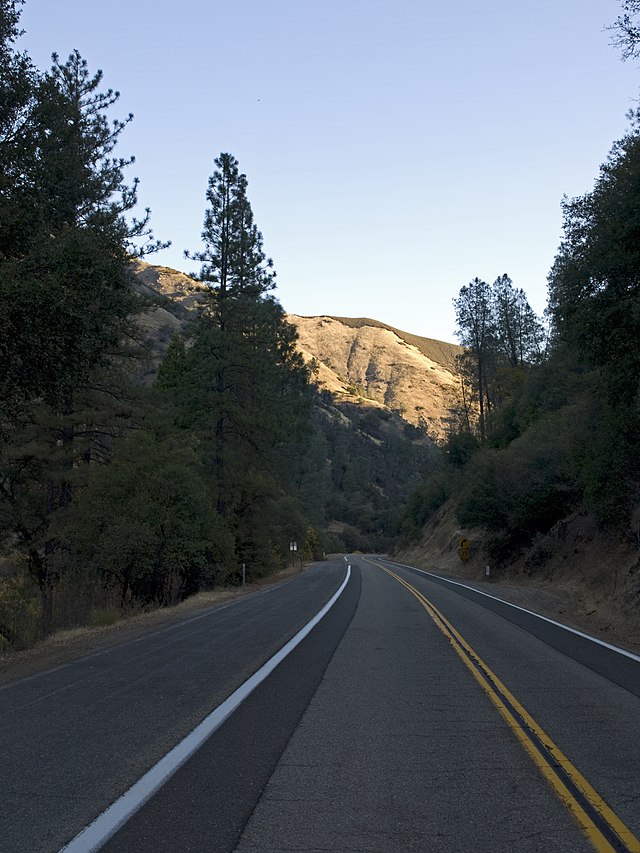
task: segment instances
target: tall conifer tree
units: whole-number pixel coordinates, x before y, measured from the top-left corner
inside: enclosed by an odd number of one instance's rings
[[[187,256],[202,263],[199,278],[211,286],[211,301],[190,354],[198,386],[197,394],[205,393],[207,402],[199,404],[201,423],[209,434],[218,513],[235,518],[239,557],[249,556],[243,546],[251,537],[249,521],[278,487],[284,446],[292,441],[306,411],[302,402],[308,386],[308,374],[295,348],[296,332],[286,321],[282,308],[270,292],[275,286],[273,263],[264,253],[262,235],[256,226],[247,194],[247,178],[239,170],[237,161],[232,155],[223,153],[215,161],[216,169],[209,180],[203,233],[204,250]]]

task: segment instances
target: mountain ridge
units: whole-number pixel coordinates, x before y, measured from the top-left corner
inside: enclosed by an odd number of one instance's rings
[[[386,329],[393,332],[399,337],[414,346],[430,359],[439,363],[444,367],[455,368],[455,357],[464,350],[461,346],[433,338],[421,336],[407,332],[391,325],[375,319],[359,317],[353,318],[336,315],[322,315],[338,321],[350,327],[357,328],[368,326]]]

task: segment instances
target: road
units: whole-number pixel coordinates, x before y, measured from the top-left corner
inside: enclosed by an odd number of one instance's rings
[[[103,812],[304,627],[339,590],[351,565],[349,582],[322,619],[171,777],[103,844],[107,853],[181,851],[484,851],[640,851],[640,662],[628,656],[620,666],[602,659],[602,648],[574,634],[562,652],[557,627],[506,609],[412,569],[374,558],[356,556],[316,565],[295,579],[53,670],[0,688],[0,746],[3,774],[0,849],[9,853],[58,851]]]

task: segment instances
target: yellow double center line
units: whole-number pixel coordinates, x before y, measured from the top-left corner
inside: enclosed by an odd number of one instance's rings
[[[500,680],[436,607],[420,592],[396,573],[375,563],[416,597],[448,640],[476,680],[491,700],[550,785],[578,821],[596,850],[602,853],[640,853],[640,842],[625,825]]]

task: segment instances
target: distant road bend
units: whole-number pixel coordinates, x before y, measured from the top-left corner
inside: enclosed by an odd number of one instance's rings
[[[0,734],[3,763],[1,849],[10,853],[105,850],[111,853],[199,851],[451,851],[640,852],[640,659],[457,583],[382,558],[356,555],[315,565],[296,578],[53,669],[0,686]]]

